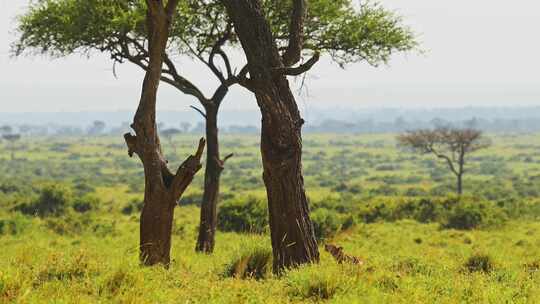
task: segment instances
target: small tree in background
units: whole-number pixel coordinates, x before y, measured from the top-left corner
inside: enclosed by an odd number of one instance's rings
[[[98,120],[97,120],[92,123],[92,124],[88,129],[88,134],[91,135],[102,135],[105,130],[106,126],[105,122]]]
[[[175,155],[177,154],[177,150],[175,145],[173,139],[174,136],[182,133],[182,131],[178,129],[174,128],[169,128],[161,131],[160,132],[161,135],[164,136],[172,147]]]
[[[466,156],[470,153],[486,148],[491,144],[490,140],[484,137],[482,131],[470,128],[461,129],[451,128],[437,128],[433,130],[424,129],[422,130],[409,131],[397,137],[398,143],[402,146],[412,148],[413,150],[423,154],[432,154],[446,162],[450,170],[457,178],[457,192],[460,196],[463,191],[462,179],[465,171]]]

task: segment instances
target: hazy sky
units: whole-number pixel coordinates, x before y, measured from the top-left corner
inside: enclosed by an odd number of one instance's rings
[[[415,0],[380,0],[386,7],[396,10],[419,35],[425,54],[400,55],[393,58],[389,65],[376,69],[364,64],[351,65],[344,71],[326,60],[319,63],[308,76],[309,94],[303,94],[298,100],[301,108],[318,107],[450,107],[496,105],[540,105],[540,2],[536,0],[465,0],[443,1]],[[23,12],[29,0],[0,0],[0,111],[70,111],[136,109],[143,75],[138,69],[128,64],[117,67],[118,80],[113,77],[111,61],[104,55],[97,54],[90,59],[76,55],[63,59],[52,60],[45,57],[9,58],[9,46],[14,39],[15,16]],[[162,83],[158,105],[160,109],[182,110],[197,102]],[[178,61],[186,74],[208,94],[216,84],[206,70],[186,59]],[[256,107],[253,96],[237,87],[229,95],[224,105],[225,109],[244,109]],[[243,59],[243,55],[238,52],[236,61]]]

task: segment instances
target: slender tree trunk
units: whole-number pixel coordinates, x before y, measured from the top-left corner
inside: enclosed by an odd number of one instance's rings
[[[463,192],[462,177],[463,177],[465,161],[465,148],[462,146],[460,150],[459,157],[458,159],[459,163],[457,178],[457,192],[459,196],[461,196]]]
[[[458,174],[457,177],[457,191],[458,195],[462,195],[463,191],[462,182],[462,174]]]
[[[274,272],[278,273],[287,268],[319,260],[319,254],[309,213],[309,209],[304,187],[301,162],[302,148],[301,129],[303,121],[285,75],[276,75],[274,71],[284,66],[268,23],[264,16],[259,1],[247,0],[225,0],[225,4],[234,24],[236,32],[241,42],[249,64],[250,86],[255,95],[262,114],[261,150],[264,170],[263,177],[267,192],[274,263]]]
[[[143,164],[145,179],[144,205],[140,220],[140,259],[143,264],[148,265],[162,264],[167,266],[170,262],[171,232],[175,205],[177,201],[191,182],[197,171],[201,168],[200,159],[203,152],[205,142],[202,138],[196,153],[184,161],[175,174],[169,171],[162,152],[156,124],[156,98],[162,70],[163,55],[167,42],[170,23],[178,1],[174,0],[169,0],[165,6],[160,0],[147,0],[147,21],[149,52],[149,62],[142,88],[140,102],[131,127],[135,131],[135,135],[128,133],[124,135],[129,155],[137,154]]]
[[[195,251],[207,253],[212,253],[215,245],[215,235],[217,224],[217,209],[220,181],[220,176],[224,166],[220,160],[219,149],[217,121],[218,107],[214,105],[209,105],[205,107],[206,111],[206,127],[207,153],[204,184],[204,191],[201,206],[200,222],[198,238]]]

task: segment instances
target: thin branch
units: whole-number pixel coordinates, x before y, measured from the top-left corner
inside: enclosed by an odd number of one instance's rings
[[[207,115],[200,109],[195,106],[191,105],[190,107],[199,113],[206,119],[207,119]]]
[[[459,175],[459,172],[456,170],[454,165],[451,159],[447,156],[438,152],[431,146],[429,148],[431,152],[439,158],[442,159],[446,160],[447,163],[452,172],[456,175]]]
[[[230,62],[228,57],[222,49],[223,45],[229,40],[232,34],[232,24],[233,23],[229,22],[224,33],[214,44],[210,53],[208,62],[209,66],[223,84],[224,80],[225,82],[225,78],[223,75],[217,68],[215,64],[214,59],[215,55],[217,54],[221,56],[225,64],[227,73],[227,78],[230,78],[232,75],[232,70]]]
[[[231,153],[226,156],[225,157],[223,160],[223,164],[224,163],[229,159],[235,155],[232,153]]]

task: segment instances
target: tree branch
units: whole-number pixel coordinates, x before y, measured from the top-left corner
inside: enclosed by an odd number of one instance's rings
[[[222,50],[222,46],[230,39],[232,32],[232,24],[233,23],[229,22],[224,33],[214,44],[210,53],[208,63],[210,68],[214,73],[218,77],[222,83],[225,82],[225,78],[222,73],[216,66],[214,62],[215,55],[217,54],[221,56],[223,60],[226,67],[227,74],[227,78],[230,78],[232,75],[232,70],[229,59],[225,52]]]
[[[458,171],[456,170],[454,165],[451,159],[447,156],[443,154],[439,153],[431,146],[429,148],[431,152],[439,158],[442,159],[446,160],[447,163],[450,169],[455,175],[459,175]]]
[[[285,67],[289,67],[293,65],[299,61],[301,57],[301,53],[303,46],[304,27],[304,23],[307,13],[307,4],[306,0],[294,0],[293,4],[293,8],[289,28],[289,41],[288,46],[285,52],[282,57],[282,60]]]
[[[190,107],[199,113],[205,118],[203,119],[207,119],[207,116],[203,111],[196,107],[192,105]]]
[[[315,64],[319,60],[320,56],[319,52],[315,52],[315,53],[309,60],[302,64],[296,67],[287,67],[279,68],[275,69],[275,73],[279,75],[283,75],[296,76],[300,75],[310,70]]]
[[[190,156],[181,164],[173,178],[171,185],[171,189],[173,193],[175,200],[176,201],[185,190],[192,180],[196,172],[199,171],[202,166],[200,162],[204,149],[206,142],[204,138],[200,138],[199,145],[195,154]]]

